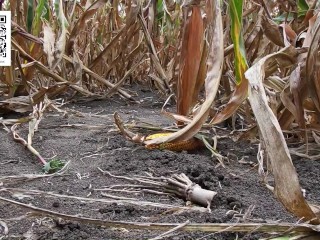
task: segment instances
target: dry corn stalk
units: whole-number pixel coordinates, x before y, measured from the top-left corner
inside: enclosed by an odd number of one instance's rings
[[[114,175],[107,171],[103,171],[100,167],[99,170],[103,173],[116,178],[128,180],[137,185],[131,185],[136,187],[134,189],[140,189],[143,191],[147,191],[150,193],[161,193],[173,195],[195,204],[205,207],[210,211],[211,203],[213,199],[217,194],[217,192],[201,188],[199,185],[191,181],[184,173],[178,174],[174,174],[170,177],[163,177],[165,176],[157,177],[153,177],[147,176],[145,177],[141,176],[137,177],[119,176]]]
[[[203,142],[200,140],[196,138],[192,138],[188,140],[174,142],[170,142],[158,144],[152,144],[146,145],[144,146],[148,149],[156,149],[165,150],[163,149],[174,151],[187,151],[194,150],[203,146]],[[116,113],[115,111],[114,116],[115,123],[122,134],[128,139],[133,142],[145,144],[145,141],[154,139],[172,134],[173,133],[167,132],[154,134],[147,136],[148,137],[138,134],[134,133],[125,128],[122,120],[117,112]]]

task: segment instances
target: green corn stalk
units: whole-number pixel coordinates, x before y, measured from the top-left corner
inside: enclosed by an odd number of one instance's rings
[[[243,0],[231,0],[229,1],[230,5],[231,27],[231,37],[233,41],[234,46],[235,62],[235,68],[236,82],[238,85],[241,84],[244,79],[244,72],[247,70],[248,66],[246,59],[245,49],[242,31],[242,16]]]
[[[27,14],[26,18],[27,30],[30,34],[32,30],[32,26],[34,15],[34,0],[28,0],[27,5]]]
[[[35,13],[32,24],[32,34],[35,36],[39,36],[39,34],[41,30],[41,21],[43,18],[49,21],[49,7],[48,0],[39,0],[38,4],[36,8]]]

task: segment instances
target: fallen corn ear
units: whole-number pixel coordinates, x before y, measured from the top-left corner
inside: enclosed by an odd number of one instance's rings
[[[165,150],[163,149],[174,151],[188,151],[197,149],[203,146],[203,142],[200,140],[196,138],[191,138],[191,139],[183,141],[172,142],[157,144],[146,145],[145,147],[148,149],[156,149]],[[154,139],[160,137],[167,136],[173,133],[156,133],[158,134],[153,134],[146,137],[146,140],[149,140]]]
[[[155,139],[160,137],[167,136],[172,134],[171,132],[167,132],[152,134],[146,137],[142,135],[131,132],[130,130],[125,128],[122,120],[120,116],[116,111],[114,114],[115,123],[122,134],[127,138],[136,143],[138,143],[145,144],[146,149],[158,149],[162,150],[164,149],[174,151],[187,151],[194,150],[200,148],[204,146],[204,143],[199,139],[194,137],[188,140],[182,141],[170,142],[158,144],[148,144],[147,146],[145,142],[145,141]]]
[[[172,134],[171,132],[166,132],[164,133],[160,133],[152,134],[146,137],[146,140],[150,140],[155,139],[159,137],[168,136]]]

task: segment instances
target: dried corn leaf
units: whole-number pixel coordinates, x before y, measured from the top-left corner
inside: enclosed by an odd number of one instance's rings
[[[293,96],[295,109],[295,117],[297,122],[301,128],[301,129],[305,129],[305,121],[304,116],[303,101],[305,96],[304,92],[305,88],[305,81],[301,76],[301,67],[299,63],[298,65],[290,75],[289,82],[290,80],[290,88]]]
[[[187,7],[184,8],[184,17],[185,21],[183,29],[183,35],[180,58],[179,67],[179,73],[177,89],[177,113],[185,116],[189,115],[189,112],[192,107],[193,99],[194,94],[199,95],[195,91],[202,54],[204,40],[204,28],[203,19],[201,14],[201,10],[199,6],[193,6],[191,9]]]
[[[54,60],[51,67],[54,70],[57,65],[59,64],[62,59],[65,52],[66,47],[67,33],[68,33],[67,28],[69,24],[64,14],[64,12],[62,0],[55,0],[55,3],[54,3],[56,15],[60,26],[59,36],[55,44],[54,55]]]
[[[249,93],[249,100],[261,132],[272,167],[275,180],[275,195],[288,211],[299,217],[302,217],[307,220],[313,220],[318,223],[320,219],[316,220],[316,216],[304,198],[302,193],[297,174],[291,160],[290,154],[280,127],[276,117],[268,105],[266,94],[263,86],[263,82],[267,66],[272,62],[277,62],[279,68],[284,67],[281,65],[287,66],[288,63],[281,61],[287,56],[295,56],[295,48],[288,47],[276,53],[267,56],[263,58],[246,71],[245,75],[250,84]]]
[[[273,21],[264,16],[262,16],[262,25],[264,33],[269,40],[275,44],[281,47],[283,47],[285,46],[284,39],[279,30],[279,26]]]
[[[43,27],[43,32],[44,36],[43,41],[43,49],[44,51],[47,55],[47,59],[49,67],[52,68],[54,60],[55,41],[55,34],[50,25],[46,22],[44,22]]]
[[[213,0],[209,0],[206,7],[208,19],[209,24],[208,25],[207,37],[209,45],[209,53],[208,60],[207,64],[208,70],[205,82],[206,96],[206,100],[201,106],[199,112],[187,126],[177,132],[173,133],[172,135],[151,140],[145,141],[146,145],[161,144],[167,142],[182,141],[187,140],[193,137],[201,128],[203,124],[206,120],[208,116],[210,108],[213,102],[217,92],[219,85],[222,72],[224,48],[223,47],[223,32],[222,19],[220,9],[219,2]]]
[[[306,62],[306,76],[308,83],[308,89],[311,97],[313,101],[317,108],[318,112],[320,112],[320,70],[318,66],[319,66],[320,62],[319,50],[320,32],[320,14],[318,14],[317,19],[315,23],[310,32],[312,36],[311,44],[310,45]]]
[[[97,0],[90,5],[81,16],[75,24],[70,34],[69,40],[66,47],[66,52],[69,56],[70,55],[73,49],[73,47],[77,38],[79,35],[79,34],[85,26],[87,20],[95,14],[98,9],[108,2],[108,0]]]
[[[151,56],[150,57],[154,66],[154,67],[161,78],[159,78],[160,82],[160,89],[164,89],[165,88],[169,90],[170,90],[168,80],[166,73],[161,65],[160,60],[157,53],[153,42],[149,32],[148,33],[147,24],[141,14],[139,14],[139,19],[142,25],[142,28],[144,32],[146,39],[150,52]]]

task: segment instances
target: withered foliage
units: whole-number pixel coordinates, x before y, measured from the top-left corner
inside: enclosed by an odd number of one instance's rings
[[[0,68],[0,107],[2,114],[9,111],[24,112],[31,111],[32,106],[42,101],[45,95],[51,100],[59,96],[70,98],[76,95],[95,98],[106,98],[116,93],[128,99],[135,100],[125,89],[134,81],[155,86],[165,96],[171,93],[176,93],[177,113],[182,115],[197,114],[192,109],[202,101],[201,89],[214,78],[210,74],[210,58],[219,56],[211,49],[219,44],[219,38],[223,41],[224,53],[221,77],[215,81],[220,83],[218,94],[210,105],[211,123],[218,123],[232,116],[235,112],[248,123],[252,123],[252,114],[245,99],[248,85],[242,83],[247,79],[238,77],[236,70],[240,65],[232,48],[237,47],[232,38],[232,25],[235,21],[230,13],[230,5],[225,0],[220,7],[223,27],[223,32],[219,33],[213,27],[217,18],[214,12],[215,6],[209,1],[199,2],[195,1],[179,3],[174,1],[107,1],[103,0],[91,1],[56,1],[41,0],[36,1],[11,1],[3,7],[12,11],[12,66]],[[270,106],[276,115],[283,130],[301,131],[307,128],[319,132],[320,93],[317,65],[318,60],[319,20],[317,1],[243,1],[239,1],[243,14],[239,27],[238,37],[243,40],[243,52],[246,59],[248,68],[260,59],[290,45],[297,49],[296,55],[291,58],[292,66],[278,70],[276,62],[265,77],[264,84]],[[206,97],[210,93],[206,85]]]

